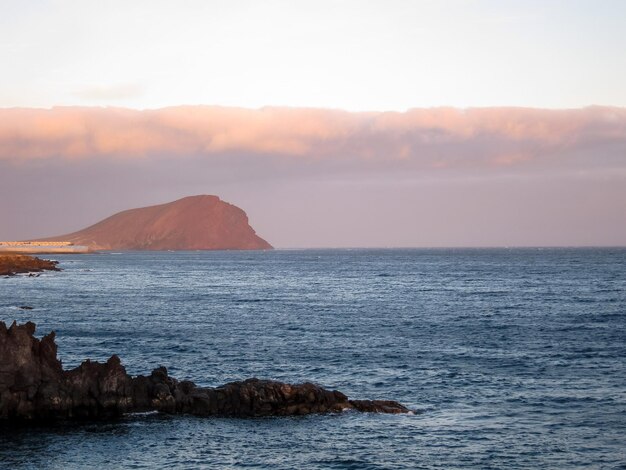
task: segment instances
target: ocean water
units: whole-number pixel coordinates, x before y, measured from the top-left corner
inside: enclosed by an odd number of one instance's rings
[[[415,410],[415,415],[338,414],[288,418],[238,419],[179,417],[145,414],[103,424],[92,423],[31,428],[0,428],[0,468],[205,468],[338,469],[499,468],[626,469],[626,249],[455,249],[447,250],[320,250],[253,252],[112,253],[88,255],[55,255],[64,271],[35,277],[0,278],[0,320],[36,321],[39,336],[55,329],[60,359],[69,368],[88,358],[102,360],[118,353],[130,374],[147,373],[164,364],[173,376],[209,386],[254,376],[292,382],[310,381],[342,391],[352,398],[395,399]]]

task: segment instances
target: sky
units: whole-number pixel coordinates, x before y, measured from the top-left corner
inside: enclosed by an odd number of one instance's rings
[[[621,0],[523,0],[366,0],[266,0],[262,1],[160,0],[34,0],[26,1],[0,0],[0,107],[48,107],[56,105],[103,106],[111,105],[142,109],[189,104],[205,104],[245,107],[280,106],[334,108],[355,111],[400,111],[415,107],[453,106],[458,107],[510,106],[568,108],[595,105],[626,106],[626,60],[622,59],[626,44],[626,3]]]
[[[348,1],[48,1],[0,2],[0,239],[24,239],[71,232],[123,209],[159,203],[194,194],[214,194],[245,209],[256,232],[278,247],[413,246],[497,246],[626,245],[626,30],[626,1],[601,1]]]

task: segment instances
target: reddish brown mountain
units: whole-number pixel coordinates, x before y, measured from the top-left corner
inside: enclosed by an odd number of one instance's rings
[[[84,245],[96,250],[241,250],[272,249],[271,245],[257,235],[248,222],[247,214],[241,209],[221,200],[217,196],[202,195],[188,197],[169,203],[124,211],[114,215],[78,232],[46,239],[50,241],[69,241],[77,245]]]

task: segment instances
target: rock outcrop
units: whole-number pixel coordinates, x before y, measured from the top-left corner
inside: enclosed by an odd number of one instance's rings
[[[0,254],[0,276],[15,275],[13,274],[40,272],[46,270],[60,271],[57,266],[58,262],[54,261],[46,260],[31,256],[18,254]]]
[[[169,203],[124,211],[116,214],[83,230],[65,235],[45,238],[49,241],[66,241],[95,250],[247,250],[272,249],[271,245],[257,235],[253,228],[249,225],[247,215],[242,209],[221,200],[217,196],[202,195],[188,197]]]
[[[293,385],[269,380],[252,379],[231,383],[215,388],[201,388],[189,381],[179,381],[170,377],[164,367],[157,368],[148,376],[130,377],[115,354],[105,363],[86,361],[75,369],[64,371],[58,358],[54,331],[40,340],[34,336],[35,324],[31,322],[21,325],[14,323],[8,328],[5,323],[0,322],[0,422],[13,421],[91,419],[107,419],[133,412],[156,411],[173,414],[190,414],[200,416],[219,416],[242,417],[301,415],[315,413],[331,413],[351,409],[367,412],[404,413],[410,411],[399,403],[387,401],[349,400],[342,392],[328,390],[311,383]]]

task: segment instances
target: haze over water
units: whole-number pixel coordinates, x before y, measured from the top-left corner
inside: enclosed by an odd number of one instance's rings
[[[342,391],[354,398],[385,398],[397,400],[417,411],[415,415],[394,416],[345,413],[340,415],[238,420],[145,415],[110,423],[3,430],[0,439],[0,468],[148,468],[191,467],[407,469],[422,468],[623,468],[626,462],[623,440],[626,430],[626,249],[321,250],[250,252],[113,253],[57,256],[64,271],[35,278],[19,277],[0,279],[0,319],[37,322],[39,336],[55,329],[60,357],[67,369],[87,358],[104,360],[116,352],[131,374],[148,373],[160,364],[167,366],[172,376],[210,386],[254,376],[296,382],[309,380]],[[24,304],[35,308],[29,311],[17,309]]]

